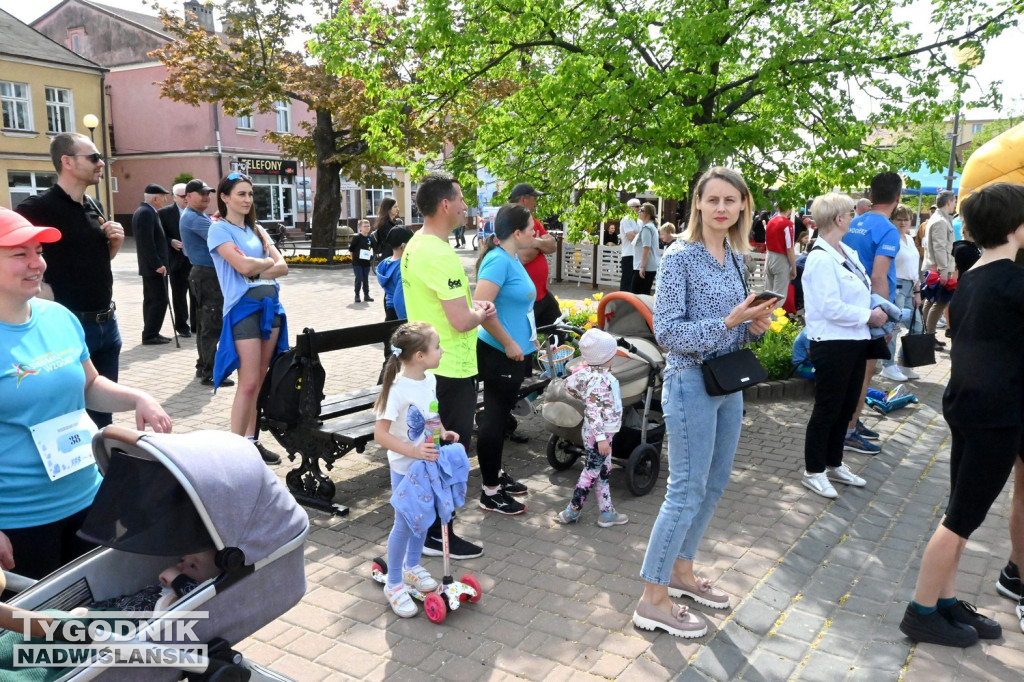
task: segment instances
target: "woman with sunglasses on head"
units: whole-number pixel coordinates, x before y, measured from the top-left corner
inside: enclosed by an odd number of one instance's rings
[[[221,219],[211,225],[207,240],[224,299],[223,314],[224,322],[214,364],[214,387],[218,387],[224,378],[237,368],[238,378],[230,419],[232,432],[252,440],[267,463],[278,463],[281,459],[255,441],[257,397],[262,380],[274,355],[288,349],[286,316],[278,297],[280,286],[276,280],[288,274],[288,266],[264,229],[257,224],[252,180],[243,173],[231,173],[220,182],[217,189],[217,202]]]

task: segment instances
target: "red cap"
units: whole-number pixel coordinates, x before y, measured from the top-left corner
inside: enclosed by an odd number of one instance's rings
[[[60,231],[52,227],[38,227],[33,225],[24,217],[12,210],[0,206],[0,247],[15,247],[20,246],[34,239],[42,243],[50,243],[58,241],[61,237]]]

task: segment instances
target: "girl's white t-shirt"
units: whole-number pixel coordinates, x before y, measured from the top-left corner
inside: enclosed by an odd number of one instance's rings
[[[427,371],[423,380],[410,379],[399,373],[390,388],[385,406],[379,418],[391,421],[390,434],[412,445],[417,445],[424,440],[424,427],[427,417],[433,414],[429,410],[431,402],[436,401],[436,377]],[[388,449],[389,466],[398,474],[405,475],[416,460]]]
[[[901,245],[895,259],[896,278],[906,280],[917,281],[920,276],[920,255],[911,235],[905,234],[901,236]]]

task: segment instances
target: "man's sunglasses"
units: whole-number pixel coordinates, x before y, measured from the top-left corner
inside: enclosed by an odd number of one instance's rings
[[[230,181],[242,180],[251,183],[251,179],[249,176],[239,172],[232,172],[225,178]]]
[[[94,165],[100,163],[103,158],[101,154],[97,152],[87,154],[69,154],[65,156],[82,157],[89,158]]]

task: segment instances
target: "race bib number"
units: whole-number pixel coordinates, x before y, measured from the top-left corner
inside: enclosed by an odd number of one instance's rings
[[[371,260],[371,251],[368,249],[360,249],[359,254],[359,260]]]
[[[55,481],[94,463],[94,457],[92,451],[92,437],[99,430],[83,409],[35,425],[30,429],[38,451],[50,480]]]
[[[532,308],[528,311],[527,316],[530,327],[530,340],[535,342],[535,346],[537,339],[537,330],[535,316],[533,309]]]

